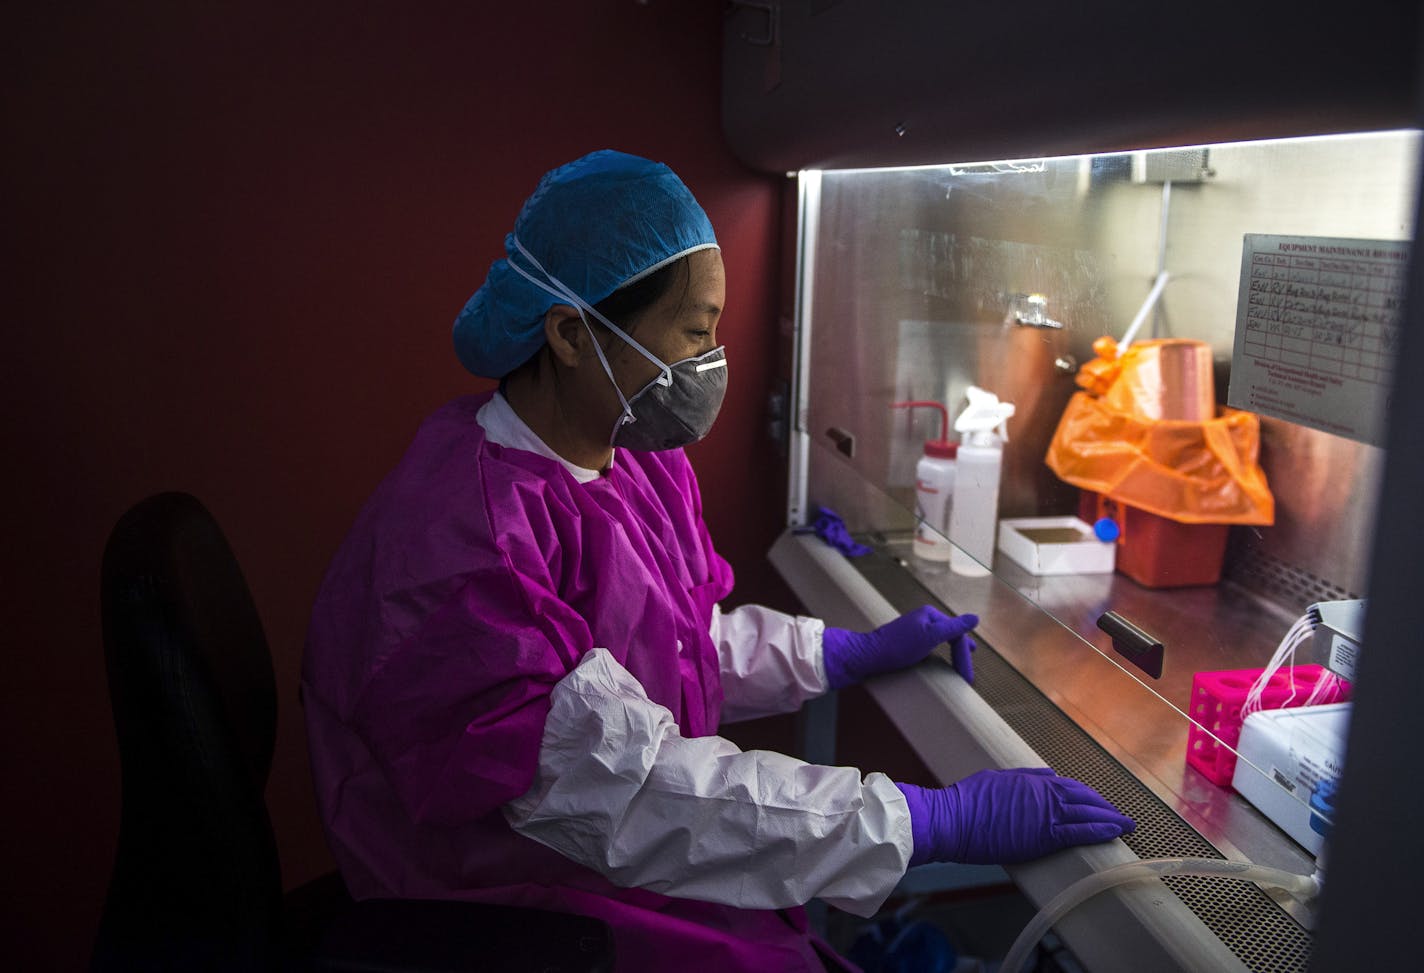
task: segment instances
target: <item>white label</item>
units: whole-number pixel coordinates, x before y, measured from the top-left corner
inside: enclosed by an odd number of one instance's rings
[[[1355,643],[1336,632],[1332,640],[1329,659],[1329,669],[1349,681],[1354,681],[1356,677],[1356,667],[1358,647]]]

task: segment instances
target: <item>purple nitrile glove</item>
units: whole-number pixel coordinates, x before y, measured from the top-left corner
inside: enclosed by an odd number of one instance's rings
[[[910,866],[939,861],[972,864],[1008,864],[1031,860],[1070,846],[1103,842],[1133,831],[1136,825],[1090,786],[1071,778],[1060,777],[1047,767],[980,771],[944,789],[929,789],[897,783],[909,806],[914,846]]]
[[[848,557],[853,558],[868,554],[874,549],[853,540],[842,518],[832,509],[820,506],[816,519],[810,526],[793,529],[794,534],[813,532],[824,541]]]
[[[952,665],[968,683],[973,683],[972,653],[977,645],[967,633],[978,624],[978,617],[970,614],[951,617],[929,606],[924,606],[868,633],[860,633],[826,626],[823,637],[823,657],[830,688],[839,689],[879,673],[903,668],[921,661],[940,643],[950,642]]]

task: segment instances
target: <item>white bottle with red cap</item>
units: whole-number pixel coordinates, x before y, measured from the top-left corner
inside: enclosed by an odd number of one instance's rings
[[[957,467],[956,456],[958,445],[946,438],[949,422],[947,407],[937,402],[929,401],[892,402],[892,408],[936,408],[942,413],[939,438],[925,441],[923,454],[916,466],[916,527],[912,545],[912,552],[922,560],[941,566],[950,559],[949,527]]]

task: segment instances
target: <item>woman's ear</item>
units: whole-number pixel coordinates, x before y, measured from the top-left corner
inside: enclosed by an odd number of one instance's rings
[[[571,306],[556,304],[549,308],[544,319],[544,330],[548,346],[557,361],[567,367],[576,367],[587,354],[591,338],[577,310]]]

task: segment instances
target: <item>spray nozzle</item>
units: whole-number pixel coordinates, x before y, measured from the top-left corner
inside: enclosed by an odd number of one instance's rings
[[[967,391],[968,405],[955,421],[954,428],[962,434],[966,442],[982,443],[991,436],[997,436],[1000,441],[1008,441],[1006,421],[1016,413],[1013,403],[1001,402],[995,394],[975,386],[970,386]]]
[[[890,407],[911,409],[919,407],[933,408],[939,411],[941,419],[939,438],[925,441],[924,450],[926,455],[942,458],[954,458],[957,452],[958,444],[948,439],[949,419],[948,409],[941,402],[924,400],[913,400],[890,403]]]

